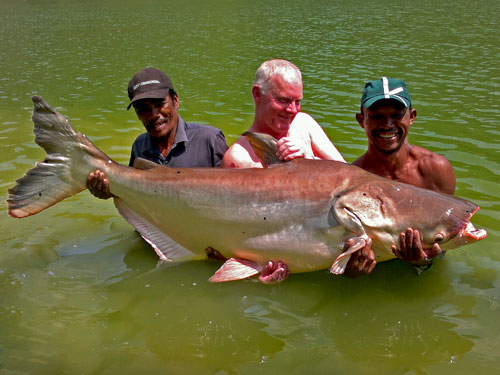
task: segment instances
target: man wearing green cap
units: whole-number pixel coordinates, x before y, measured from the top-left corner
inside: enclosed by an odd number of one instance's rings
[[[404,81],[383,77],[379,80],[368,82],[365,86],[361,101],[361,111],[355,116],[360,126],[364,129],[368,139],[368,151],[352,163],[370,172],[386,178],[447,194],[454,194],[456,183],[456,179],[451,165],[446,158],[421,147],[410,144],[408,140],[408,134],[417,114],[416,110],[412,108],[410,95]],[[394,245],[392,249],[395,255],[399,258],[417,266],[430,266],[434,257],[442,253],[438,243],[431,249],[423,250],[420,240],[420,232],[416,229],[408,228],[405,233],[401,233],[399,248]],[[351,267],[357,265],[360,274],[371,272],[376,263],[371,248],[367,247],[349,261]]]

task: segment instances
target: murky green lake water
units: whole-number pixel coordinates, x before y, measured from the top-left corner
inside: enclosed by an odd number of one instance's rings
[[[359,1],[193,1],[3,0],[0,18],[0,196],[0,374],[252,374],[256,373],[299,374],[497,374],[500,370],[500,246],[500,78],[499,1],[491,0],[440,2],[425,0],[408,3],[387,0]],[[457,175],[457,195],[477,202],[481,207],[473,222],[489,231],[487,240],[451,252],[420,277],[407,265],[395,260],[379,264],[372,275],[354,280],[332,276],[325,271],[294,275],[279,285],[269,286],[247,281],[216,285],[207,281],[220,264],[213,261],[156,266],[156,255],[118,214],[111,201],[99,201],[84,192],[30,218],[16,220],[7,215],[7,189],[45,154],[33,141],[30,95],[41,95],[115,160],[127,164],[131,143],[142,130],[134,114],[126,111],[126,84],[136,70],[152,65],[169,72],[181,99],[181,115],[187,120],[211,124],[223,130],[230,144],[250,125],[254,114],[250,91],[255,70],[263,60],[276,57],[289,59],[302,68],[304,79],[303,109],[317,119],[348,161],[352,161],[366,149],[366,138],[354,119],[364,82],[384,75],[406,79],[418,114],[409,141],[447,156]]]

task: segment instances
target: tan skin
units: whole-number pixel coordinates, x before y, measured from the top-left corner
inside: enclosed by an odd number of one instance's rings
[[[148,133],[157,144],[163,156],[167,155],[173,145],[178,124],[178,114],[179,102],[176,93],[172,96],[168,93],[165,99],[142,99],[133,103],[137,116],[142,123]],[[102,171],[98,170],[90,173],[87,179],[87,187],[93,195],[101,199],[108,199],[114,196],[109,192],[109,182]]]
[[[407,137],[409,130],[415,119],[417,113],[415,109],[406,107],[399,101],[391,99],[377,101],[369,108],[362,108],[361,113],[356,114],[356,119],[360,125],[364,129],[368,139],[368,151],[351,164],[386,178],[406,183],[423,188],[447,194],[454,194],[456,183],[456,178],[450,163],[447,159],[426,149],[409,144]],[[399,246],[393,245],[392,250],[396,257],[415,265],[426,265],[436,256],[443,253],[438,244],[434,244],[431,249],[422,249],[420,231],[408,227],[405,232],[401,232]],[[374,268],[376,264],[374,253],[370,246],[366,246],[362,251],[352,255],[346,269],[349,276],[354,277],[370,273]]]

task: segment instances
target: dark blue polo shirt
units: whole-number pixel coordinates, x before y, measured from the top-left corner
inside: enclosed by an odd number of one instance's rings
[[[191,123],[186,123],[179,115],[178,125],[173,145],[166,157],[162,156],[160,150],[147,133],[141,134],[133,143],[129,166],[133,165],[135,158],[140,157],[162,165],[179,168],[186,167],[216,167],[220,166],[223,156],[228,147],[224,135],[221,130],[211,126]]]

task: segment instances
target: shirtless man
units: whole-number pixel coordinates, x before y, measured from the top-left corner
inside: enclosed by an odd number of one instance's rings
[[[447,194],[454,194],[456,183],[456,179],[451,165],[446,158],[421,147],[410,144],[407,137],[411,126],[415,119],[417,112],[412,108],[410,95],[404,81],[383,77],[382,79],[368,82],[365,86],[361,101],[361,111],[355,116],[360,126],[364,129],[368,139],[368,151],[351,164],[361,167],[368,171],[386,178]],[[430,266],[434,257],[442,253],[438,244],[434,245],[432,249],[422,249],[420,234],[417,229],[407,228],[406,232],[401,233],[399,248],[394,244],[391,249],[397,257],[416,266]],[[350,276],[356,276],[371,272],[376,263],[372,249],[368,246],[349,259]]]
[[[301,72],[295,65],[285,60],[273,59],[265,62],[258,68],[252,89],[252,93],[255,106],[255,113],[254,120],[248,131],[268,134],[277,139],[277,155],[280,160],[287,161],[297,158],[322,159],[345,161],[318,123],[309,115],[300,111],[303,92]],[[235,168],[263,168],[263,164],[250,145],[246,137],[242,136],[231,146],[225,154],[222,163],[222,167]]]
[[[309,115],[300,111],[303,94],[303,88],[301,72],[295,65],[286,60],[275,59],[266,61],[258,68],[252,89],[252,94],[255,106],[254,121],[247,131],[264,133],[273,136],[277,141],[277,157],[284,162],[297,158],[322,159],[345,161],[318,123]],[[266,166],[255,153],[246,137],[242,136],[228,149],[223,158],[222,167],[233,168],[261,168]],[[260,280],[265,283],[270,283],[283,280],[289,275],[286,263],[270,261],[261,273]]]

